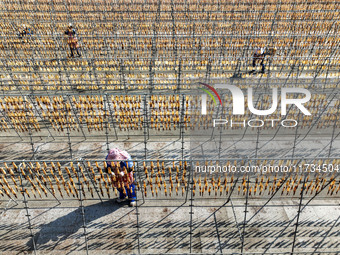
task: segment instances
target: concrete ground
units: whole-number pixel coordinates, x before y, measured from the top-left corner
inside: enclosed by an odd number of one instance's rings
[[[220,138],[219,133],[215,131],[214,135],[203,138],[199,133],[194,136],[190,136],[190,133],[186,133],[183,140],[179,137],[164,137],[150,136],[146,141],[146,146],[142,136],[128,139],[124,137],[117,140],[110,137],[107,142],[104,136],[95,140],[72,138],[70,143],[67,142],[67,138],[59,138],[55,140],[42,140],[36,139],[32,145],[27,139],[23,142],[18,141],[18,139],[4,138],[0,146],[0,159],[13,161],[26,159],[48,160],[57,159],[55,160],[70,159],[77,159],[81,158],[88,159],[104,159],[107,154],[107,148],[112,148],[116,147],[127,150],[131,154],[133,159],[182,159],[182,155],[186,159],[190,157],[205,160],[217,159],[219,157],[223,159],[234,158],[280,158],[293,157],[297,158],[310,157],[336,157],[340,154],[339,131],[334,132],[322,133],[312,135],[285,133],[279,135],[250,133],[245,135],[225,134]]]
[[[222,200],[211,199],[199,202],[193,201],[193,207],[190,206],[190,201],[148,201],[135,208],[117,204],[112,201],[101,202],[88,200],[84,201],[84,207],[85,215],[83,220],[78,201],[63,201],[59,206],[57,202],[29,202],[29,211],[34,239],[31,238],[25,211],[20,204],[16,206],[13,201],[8,205],[9,209],[1,212],[0,243],[0,252],[4,254],[33,254],[34,244],[38,254],[85,254],[88,248],[88,254],[182,254],[191,253],[210,254],[214,253],[233,254],[240,253],[243,245],[243,254],[291,252],[294,235],[298,201],[290,199],[282,201],[275,200],[270,203],[256,215],[255,214],[265,202],[254,199],[249,201],[247,212],[247,223],[243,229],[244,211],[245,207],[244,200],[233,200],[227,204]],[[340,248],[338,240],[340,229],[340,224],[339,220],[340,212],[338,201],[330,200],[315,200],[300,213],[297,238],[294,247],[294,255],[303,252],[310,254],[322,252],[326,254],[336,254]]]

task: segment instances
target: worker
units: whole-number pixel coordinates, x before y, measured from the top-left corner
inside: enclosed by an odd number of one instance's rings
[[[265,50],[264,48],[261,48],[257,49],[254,53],[253,57],[253,61],[252,65],[254,69],[255,68],[258,61],[259,62],[260,62],[261,67],[262,65],[261,72],[262,73],[266,72],[265,71],[265,67],[264,60],[266,55]]]
[[[76,34],[76,30],[74,29],[72,24],[70,23],[66,31],[65,32],[66,35],[68,35],[68,41],[67,41],[70,48],[71,53],[71,57],[74,57],[74,51],[76,51],[78,55],[79,58],[81,55],[79,51],[78,39],[77,38]]]
[[[25,24],[24,23],[22,27],[23,27],[22,31],[18,33],[18,37],[21,39],[22,39],[27,36],[30,36],[32,34],[30,28]]]
[[[128,198],[131,207],[136,205],[136,197],[134,179],[133,170],[132,172],[133,163],[131,160],[131,156],[126,151],[118,149],[119,148],[115,148],[111,149],[106,157],[107,162],[107,166],[110,167],[112,171],[111,173],[113,178],[115,177],[116,181],[114,182],[119,192],[119,197],[116,201],[119,203],[124,202]],[[115,173],[114,172],[113,168],[111,168],[111,163],[112,161],[114,162],[119,161],[119,171]],[[128,176],[127,177],[124,170],[126,170]],[[125,189],[125,193],[124,190],[122,190]]]

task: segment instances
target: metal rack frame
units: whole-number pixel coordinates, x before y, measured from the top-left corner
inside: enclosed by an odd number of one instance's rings
[[[30,145],[29,160],[13,160],[19,167],[24,163],[57,161],[67,165],[71,162],[79,163],[76,168],[78,181],[80,177],[80,165],[85,169],[85,175],[90,176],[85,163],[104,160],[75,158],[73,145],[77,142],[88,143],[95,141],[103,142],[107,153],[111,142],[122,141],[127,138],[129,142],[138,141],[144,144],[142,156],[134,161],[136,165],[136,180],[142,183],[143,177],[142,163],[160,160],[151,156],[148,146],[154,138],[175,141],[181,144],[176,162],[189,162],[190,169],[186,176],[187,186],[182,197],[146,197],[142,191],[137,192],[137,204],[134,210],[135,221],[135,238],[138,254],[142,254],[142,220],[140,211],[144,208],[166,207],[162,204],[151,203],[163,200],[174,201],[180,205],[168,205],[168,207],[187,208],[190,215],[185,236],[189,238],[188,249],[190,254],[196,254],[194,245],[195,231],[209,219],[213,219],[219,254],[229,254],[223,252],[228,243],[222,243],[216,213],[224,208],[231,208],[237,230],[230,233],[232,238],[239,238],[239,251],[232,254],[251,254],[246,251],[247,229],[258,214],[267,208],[284,206],[272,203],[283,188],[284,182],[269,196],[255,197],[263,204],[254,204],[248,188],[254,182],[252,174],[243,175],[246,180],[246,194],[241,200],[244,204],[237,204],[236,185],[241,183],[242,173],[236,176],[229,194],[215,199],[215,210],[199,224],[195,224],[195,208],[211,207],[212,198],[194,196],[194,163],[198,161],[190,156],[184,145],[189,144],[191,138],[200,136],[185,127],[185,95],[199,95],[189,89],[201,81],[209,83],[224,82],[247,86],[252,82],[257,96],[256,105],[264,98],[261,89],[269,89],[270,85],[278,87],[302,86],[327,95],[327,106],[319,112],[307,130],[297,127],[289,133],[293,138],[292,146],[282,156],[275,158],[261,157],[260,150],[267,144],[280,136],[281,127],[267,135],[267,143],[260,145],[264,135],[261,129],[251,132],[248,127],[237,134],[238,139],[226,148],[222,148],[223,140],[236,134],[220,128],[213,128],[207,131],[203,143],[215,139],[218,149],[217,156],[206,159],[214,161],[243,161],[250,164],[259,160],[289,160],[306,161],[338,159],[336,142],[340,135],[338,117],[323,135],[329,139],[322,149],[326,151],[327,157],[316,156],[303,158],[297,155],[297,146],[302,142],[322,136],[313,134],[319,121],[339,98],[340,77],[331,77],[339,73],[340,60],[339,41],[337,37],[339,30],[339,10],[327,8],[331,4],[339,4],[339,0],[322,2],[315,0],[265,1],[261,2],[262,8],[258,8],[256,1],[227,1],[219,0],[189,1],[133,0],[105,1],[98,5],[95,0],[57,1],[39,0],[49,5],[49,10],[39,10],[39,1],[35,1],[30,10],[25,9],[30,3],[23,1],[15,2],[4,0],[0,8],[6,34],[0,35],[0,77],[0,99],[9,96],[20,96],[25,98],[25,112],[30,103],[33,107],[34,116],[40,121],[42,131],[40,135],[34,131],[31,122],[27,124],[28,132],[23,133],[16,130],[8,115],[0,109],[0,116],[10,125],[10,133],[6,139]],[[304,195],[306,177],[305,173],[300,195],[292,198],[297,204],[283,205],[297,210],[294,216],[286,221],[262,254],[331,254],[331,252],[320,250],[333,229],[339,224],[340,216],[328,228],[321,240],[315,244],[314,252],[296,252],[297,242],[302,225],[300,216],[308,207],[319,206],[324,208],[340,205],[325,203],[314,205],[322,193],[330,184],[330,180],[315,195]],[[95,196],[91,198],[83,197],[80,181],[76,183],[79,197],[59,199],[46,187],[50,197],[43,200],[29,199],[23,191],[21,197],[0,200],[5,206],[2,211],[24,210],[33,253],[39,253],[35,238],[31,211],[37,208],[46,209],[53,208],[46,202],[56,202],[55,208],[61,208],[64,201],[73,201],[72,209],[80,209],[82,238],[86,254],[92,253],[90,248],[85,201],[98,202],[99,206],[109,199],[101,195],[95,182],[89,177]],[[70,104],[72,113],[80,129],[78,133],[72,132],[67,125],[63,134],[53,130],[50,124],[45,122],[42,114],[34,100],[34,96],[61,96]],[[150,122],[152,113],[149,106],[150,95],[175,95],[180,95],[179,123],[176,131],[172,130],[170,135],[152,130]],[[140,132],[121,132],[114,118],[114,110],[110,99],[110,95],[133,95],[142,95],[141,110],[144,120]],[[109,113],[102,130],[95,133],[86,132],[86,125],[79,122],[79,113],[70,98],[74,95],[90,96],[101,95],[104,99],[104,111]],[[76,25],[81,23],[94,30],[101,25],[112,24],[112,30],[94,35],[77,29],[82,55],[81,59],[67,59],[67,49],[60,26],[66,26],[69,21]],[[257,39],[264,39],[269,46],[278,39],[289,41],[277,49],[283,53],[267,60],[268,74],[248,76]],[[54,143],[67,143],[68,159],[39,160],[37,142]],[[223,153],[251,135],[255,140],[255,150],[245,158],[222,158]],[[283,238],[284,232],[294,223],[293,242],[285,248],[287,252],[269,252],[276,241]],[[319,33],[314,33],[312,25],[302,33],[299,29],[285,33],[276,30],[280,25],[286,23],[295,28],[306,24],[322,24],[326,22],[329,26]],[[19,29],[18,24],[27,23],[32,27],[33,35],[19,47],[15,32]],[[213,29],[220,25],[230,24],[232,28],[223,34]],[[324,15],[324,17],[300,19],[293,15],[302,14]],[[238,29],[237,24],[247,24],[251,22],[251,27],[245,32]],[[30,183],[18,172],[23,181],[19,184],[22,190]],[[221,41],[220,47],[210,47],[208,40]],[[157,42],[163,38],[173,42],[165,47]],[[234,46],[233,42],[241,38],[246,42],[244,46]],[[87,47],[86,42],[92,40],[99,42],[97,47]],[[53,85],[47,78],[49,73],[58,76]],[[333,45],[319,43],[320,38],[334,41]],[[270,25],[269,33],[261,32],[261,25]],[[137,91],[136,80],[144,81],[143,88]],[[142,24],[150,27],[147,34],[141,34]],[[239,221],[236,216],[236,208],[244,209]],[[180,43],[187,40],[193,44],[183,49]],[[15,3],[18,8],[6,10],[4,6]],[[187,32],[177,26],[184,23],[189,24]],[[214,113],[219,114],[226,109],[217,106]],[[147,38],[151,46],[140,47]],[[296,45],[300,40],[311,43],[307,45]],[[304,53],[293,54],[293,50],[308,50]],[[0,164],[13,162],[10,157],[8,160],[0,160]],[[50,21],[38,14],[50,14]],[[86,92],[77,88],[77,83],[85,87]],[[39,203],[39,207],[31,206],[32,201]],[[315,3],[319,4],[318,10],[311,8]],[[88,74],[88,79],[82,79],[81,74]],[[45,70],[47,64],[51,64],[49,72]],[[212,33],[207,32],[209,25],[212,29]],[[41,90],[34,90],[36,83]],[[35,15],[37,19],[26,18]],[[46,30],[38,30],[39,25]],[[164,78],[158,74],[169,75]],[[145,62],[140,65],[136,60]],[[300,5],[307,8],[302,11]],[[163,80],[168,82],[165,88]],[[66,116],[67,124],[71,120]],[[98,89],[91,89],[94,84]],[[4,143],[6,136],[1,136]],[[256,210],[252,215],[250,209]],[[326,56],[319,51],[327,52]],[[13,48],[13,52],[5,51]],[[284,181],[291,175],[287,174]],[[161,159],[170,162],[174,160]],[[268,19],[271,14],[274,18]]]

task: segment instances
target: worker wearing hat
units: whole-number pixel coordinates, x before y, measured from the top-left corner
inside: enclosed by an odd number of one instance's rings
[[[22,27],[22,31],[18,33],[19,38],[22,39],[26,36],[30,36],[31,35],[31,31],[29,27],[27,26],[29,25],[23,24]]]
[[[126,151],[115,148],[111,149],[106,157],[108,167],[112,168],[111,163],[113,161],[119,161],[119,169],[116,173],[112,170],[111,174],[113,179],[115,179],[116,181],[114,183],[119,186],[117,188],[119,192],[119,197],[116,201],[120,203],[126,200],[126,195],[130,202],[130,206],[136,206],[136,197],[134,181],[133,170],[132,172],[133,162],[131,161],[131,157]],[[123,183],[124,187],[120,187],[123,186],[119,183]]]
[[[258,61],[259,63],[260,61],[261,68],[262,66],[261,70],[261,73],[264,73],[265,71],[265,66],[264,62],[265,56],[266,55],[265,48],[261,47],[261,48],[256,49],[253,56],[253,65],[252,63],[253,68],[255,68]]]
[[[78,40],[76,35],[76,31],[73,27],[72,23],[69,23],[69,25],[66,31],[65,32],[66,35],[68,35],[68,44],[70,48],[71,53],[71,57],[74,57],[74,49],[77,53],[79,58],[81,55],[79,49]]]

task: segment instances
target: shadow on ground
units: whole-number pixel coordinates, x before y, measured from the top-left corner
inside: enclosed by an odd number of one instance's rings
[[[78,234],[78,231],[84,227],[84,219],[81,212],[80,208],[76,209],[76,210],[56,219],[48,224],[42,225],[40,231],[35,234],[34,238],[27,242],[27,247],[28,245],[30,251],[34,251],[34,247],[33,240],[34,241],[38,249],[45,248],[48,246],[48,250],[52,250],[59,244],[70,238],[77,240],[82,239],[83,229]],[[100,218],[113,213],[118,210],[121,206],[110,201],[106,201],[102,203],[99,203],[84,207],[85,215],[85,224],[87,225],[96,220]],[[47,245],[51,241],[54,243],[51,245]],[[77,244],[73,244],[68,246],[74,246]]]

